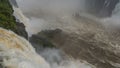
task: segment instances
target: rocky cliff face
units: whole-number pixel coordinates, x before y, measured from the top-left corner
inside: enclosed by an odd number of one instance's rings
[[[10,0],[0,0],[0,27],[2,27],[6,29],[12,30],[13,31],[19,35],[25,37],[27,40],[28,35],[27,37],[27,33],[25,29],[25,26],[21,23],[16,22],[16,19],[13,15],[14,10],[13,9],[9,1]]]
[[[86,6],[88,10],[88,12],[89,12],[96,15],[100,17],[107,17],[111,16],[112,12],[115,8],[115,7],[119,1],[120,0],[86,0]]]
[[[16,25],[16,33],[21,36],[27,39],[28,39],[28,35],[25,29],[25,27],[23,23],[21,23],[17,22]]]

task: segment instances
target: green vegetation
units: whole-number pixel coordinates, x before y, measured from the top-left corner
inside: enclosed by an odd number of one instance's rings
[[[13,9],[9,2],[9,0],[0,0],[0,27],[1,27],[12,30],[12,31],[16,31],[16,22],[15,17],[11,14],[13,14]]]
[[[19,35],[24,37],[24,38],[28,39],[28,36],[26,30],[25,32],[25,28],[24,24],[17,22],[16,23],[16,19],[13,15],[14,10],[13,10],[12,6],[9,1],[10,0],[0,0],[0,27],[10,30],[14,31],[15,33]]]

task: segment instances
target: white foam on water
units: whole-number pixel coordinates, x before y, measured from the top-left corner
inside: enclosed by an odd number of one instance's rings
[[[4,67],[11,68],[50,68],[49,64],[43,59],[45,58],[43,58],[35,52],[35,50],[29,42],[23,38],[17,35],[11,31],[10,31],[0,28],[0,59],[3,60],[2,64]]]
[[[72,19],[72,17],[75,13],[79,13],[79,11],[83,11],[85,10],[84,3],[85,5],[85,0],[50,0],[52,1],[48,0],[17,0],[18,4],[20,8],[13,7],[14,9],[14,14],[17,19],[26,26],[26,29],[29,35],[30,36],[39,32],[42,30],[49,29],[59,28],[66,29],[71,29],[71,31],[77,30],[78,26],[79,27],[78,23],[80,23]],[[52,56],[56,55],[56,54],[51,54],[56,52],[57,51],[51,51],[53,52],[49,53],[50,51],[45,52],[45,53],[43,52],[44,55],[43,58],[35,52],[34,48],[31,47],[34,52],[29,54],[29,51],[24,53],[23,51],[21,52],[20,50],[20,55],[16,48],[14,52],[18,52],[11,55],[14,56],[21,56],[17,58],[13,57],[9,62],[5,60],[6,61],[4,66],[9,65],[17,66],[14,68],[43,68],[41,67],[46,68],[92,68],[92,66],[87,64],[87,63],[74,60],[66,60],[66,61],[59,59],[62,61],[58,64],[55,62],[49,63],[44,60],[44,59],[46,56]],[[31,44],[30,43],[27,47],[31,46]],[[57,52],[57,57],[58,56],[60,57],[58,53]],[[42,61],[39,61],[39,59],[42,59]],[[21,40],[18,41],[21,42]],[[26,42],[28,41],[23,41]],[[50,59],[52,58],[47,58]],[[86,14],[85,16],[87,16]],[[25,48],[27,49],[29,48]],[[27,58],[26,56],[27,54]],[[83,15],[84,17],[84,14]],[[24,44],[23,45],[24,47]],[[46,55],[47,54],[49,55]],[[9,55],[8,56],[9,58]],[[47,67],[44,67],[45,66]]]
[[[91,66],[81,62],[71,61],[64,63],[63,62],[59,64],[53,63],[51,67],[49,63],[45,61],[45,59],[38,54],[37,54],[35,50],[29,42],[23,38],[17,35],[11,31],[10,31],[0,28],[0,60],[2,60],[1,65],[2,63],[2,66],[9,68],[91,68]],[[54,51],[53,53],[55,53]],[[50,53],[49,54],[50,56]]]

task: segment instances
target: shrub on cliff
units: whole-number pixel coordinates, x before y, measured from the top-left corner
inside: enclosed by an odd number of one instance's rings
[[[13,11],[12,7],[9,2],[9,0],[0,0],[0,27],[1,27],[12,30],[12,31],[16,31],[16,21],[14,16],[13,15]]]

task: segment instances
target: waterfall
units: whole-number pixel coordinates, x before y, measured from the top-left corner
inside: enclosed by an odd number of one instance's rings
[[[95,34],[95,35],[100,33],[100,37],[104,39],[101,34],[102,33],[101,31],[105,32],[103,31],[106,31],[102,29],[101,24],[99,27],[98,23],[102,23],[102,24],[111,26],[115,26],[115,27],[120,25],[119,21],[119,17],[120,3],[118,3],[116,7],[114,8],[118,0],[91,0],[91,2],[87,5],[89,9],[86,9],[86,2],[89,2],[86,0],[45,0],[17,0],[17,1],[19,8],[13,6],[14,11],[14,15],[17,19],[17,21],[19,21],[24,24],[29,35],[30,37],[32,34],[36,34],[36,33],[46,29],[54,29],[59,28],[67,33],[72,33],[76,35],[81,35],[82,37],[82,32],[84,36],[85,32],[88,32],[85,34],[89,34],[89,32]],[[7,52],[7,57],[11,57],[10,58],[9,63],[7,58],[6,58],[6,54],[5,54],[4,58],[5,58],[5,59],[3,63],[4,66],[14,66],[15,68],[19,67],[18,68],[56,68],[92,68],[91,65],[86,65],[86,63],[84,62],[68,61],[65,64],[63,60],[62,61],[60,64],[55,63],[57,62],[52,63],[48,63],[50,62],[44,60],[41,56],[37,54],[30,44],[26,41],[20,38],[16,41],[14,42],[16,43],[13,47],[11,46],[9,47],[12,47],[12,52],[11,51],[10,52],[11,48],[5,49],[10,51],[5,51],[3,54]],[[41,54],[44,54],[44,56],[42,57],[46,58],[46,56],[50,56],[50,58],[51,60],[51,55],[53,56],[55,55],[54,51],[50,52],[49,49],[46,54],[46,51]],[[99,18],[94,15],[94,12],[96,12],[96,14],[103,16],[105,18]],[[15,42],[21,42],[22,47],[21,45],[20,47],[18,43],[17,43]],[[90,4],[91,5],[93,1],[95,1],[93,6],[91,7]],[[28,45],[26,47],[26,43],[24,42],[27,42]],[[88,12],[85,10],[90,10],[90,11],[90,12]],[[10,37],[9,37],[13,40],[15,39]],[[92,7],[93,8],[93,10],[91,11],[91,9]],[[8,44],[4,44],[7,46],[8,46]],[[89,13],[92,12],[93,12],[93,16],[92,13]],[[16,37],[18,37],[19,36],[14,36]],[[4,31],[4,29],[2,29],[3,31]],[[5,30],[5,31],[7,32],[7,30]],[[6,33],[7,34],[9,35],[10,34]],[[96,35],[95,38],[97,38]],[[8,40],[8,39],[9,38],[5,39]],[[2,35],[1,38],[2,40]],[[113,7],[111,7],[112,5]],[[113,8],[114,10],[113,12]],[[12,42],[11,44],[13,44]],[[4,48],[6,48],[5,46]],[[20,39],[22,40],[19,40]],[[16,57],[17,56],[19,57]],[[47,67],[44,67],[45,66]]]
[[[35,52],[35,50],[29,42],[23,38],[17,35],[11,31],[10,31],[0,28],[0,59],[2,62],[1,61],[2,66],[9,68],[50,68],[48,63],[39,55]]]
[[[51,66],[49,65],[51,64],[47,64],[49,63],[45,61],[45,59],[38,54],[37,54],[35,50],[29,42],[23,38],[17,35],[11,31],[10,31],[0,28],[0,62],[2,63],[0,63],[2,67],[2,68],[6,67],[4,68],[91,68],[91,66],[77,61],[78,62],[68,61],[63,62],[59,65],[55,63]],[[51,54],[52,56],[52,53],[54,54],[55,52],[51,52],[50,56]],[[48,54],[50,52],[49,50]],[[47,53],[47,55],[46,58],[48,55]],[[45,56],[45,53],[44,54]]]
[[[7,68],[92,68],[92,65],[90,65],[86,62],[82,61],[82,62],[74,60],[61,60],[61,61],[58,65],[56,62],[52,63],[47,62],[46,59],[37,53],[36,54],[35,48],[33,48],[31,44],[26,40],[22,37],[19,36],[13,32],[12,31],[1,28],[0,29],[0,65],[1,63],[0,67]],[[31,29],[37,26],[32,27],[34,26],[30,23],[33,23],[37,20],[33,18],[31,18],[35,20],[31,20],[31,19],[26,17],[18,7],[16,7],[13,5],[14,13],[15,18],[16,16],[16,21],[21,22],[19,23],[24,23],[24,24],[26,27],[27,33],[28,31],[29,37],[33,32],[34,34],[34,30],[36,32],[36,29],[33,29],[33,30]],[[52,51],[53,52],[49,53],[51,51],[47,51],[47,56],[49,55],[50,57],[50,55],[54,56],[55,55],[54,53],[56,52]],[[39,19],[39,23],[40,21],[44,23],[45,21],[41,19]],[[44,57],[46,54],[46,49],[44,53],[43,51]],[[41,24],[37,25],[40,26],[40,25]],[[10,0],[13,1],[15,0]],[[13,4],[15,3],[11,3]]]

